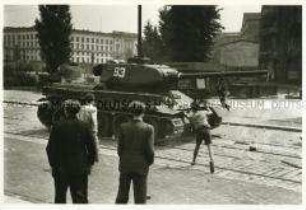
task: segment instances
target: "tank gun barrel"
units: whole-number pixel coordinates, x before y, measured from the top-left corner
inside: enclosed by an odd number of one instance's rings
[[[181,74],[181,78],[191,78],[195,77],[199,78],[208,77],[215,77],[222,76],[220,77],[231,76],[237,76],[241,77],[246,76],[246,77],[254,75],[255,76],[267,76],[268,74],[268,70],[250,70],[248,71],[225,71],[216,72],[218,71],[212,72],[205,72],[187,73],[183,73]]]

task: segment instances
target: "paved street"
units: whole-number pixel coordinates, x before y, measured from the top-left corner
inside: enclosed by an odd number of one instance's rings
[[[208,161],[206,151],[203,145],[197,166],[190,167],[190,161],[194,145],[193,141],[176,142],[172,145],[158,147],[156,153],[157,158],[149,178],[149,194],[153,197],[148,203],[155,204],[300,204],[302,200],[301,188],[302,184],[301,169],[301,132],[291,132],[283,130],[276,130],[239,126],[223,125],[213,131],[213,149],[215,154],[216,170],[214,175],[210,174],[207,165]],[[53,185],[46,157],[45,150],[48,134],[36,118],[36,106],[25,106],[9,104],[4,104],[4,155],[5,159],[4,166],[4,189],[7,196],[37,203],[47,203],[53,201]],[[91,203],[114,203],[118,182],[116,143],[110,140],[103,140],[100,149],[101,161],[94,169],[90,178],[89,195]],[[240,111],[234,110],[228,113],[224,112],[226,120],[240,119],[242,124],[244,122],[261,124],[273,121],[275,125],[280,126],[301,127],[301,111],[297,106],[291,109],[271,110],[268,115],[258,115],[267,112],[267,110]],[[5,91],[5,101],[21,101],[31,103],[39,98],[40,94],[18,91]],[[257,149],[254,151],[249,151],[250,146]],[[298,101],[291,101],[294,105]]]
[[[167,164],[158,160],[150,174],[149,188],[149,192],[152,197],[150,203],[167,204],[272,204],[296,204],[301,202],[301,197],[300,193],[276,187],[270,187],[263,185],[247,183],[247,182],[221,178],[202,170],[191,169],[187,164],[183,167]],[[39,203],[52,202],[53,194],[53,187],[50,173],[45,154],[45,142],[37,139],[20,137],[16,135],[7,135],[5,138],[5,192],[12,196],[17,195],[26,200]],[[90,201],[94,203],[113,203],[116,193],[118,176],[117,169],[117,158],[114,151],[100,149],[100,155],[102,154],[101,161],[95,168],[92,173],[89,186],[90,192]]]

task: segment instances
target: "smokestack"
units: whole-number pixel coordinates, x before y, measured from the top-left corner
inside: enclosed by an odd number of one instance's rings
[[[138,46],[137,44],[138,55],[139,57],[143,57],[142,44],[142,6],[140,5],[138,5]]]

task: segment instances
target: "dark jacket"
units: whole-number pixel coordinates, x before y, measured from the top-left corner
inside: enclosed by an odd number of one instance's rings
[[[48,144],[46,149],[49,162],[50,165],[54,171],[63,171],[68,174],[75,175],[88,173],[90,168],[94,163],[95,158],[97,158],[97,146],[94,140],[92,133],[87,126],[83,123],[76,119],[61,121],[52,128]]]
[[[135,119],[121,125],[118,138],[118,154],[120,158],[119,167],[120,172],[127,173],[134,172],[140,174],[145,174],[149,171],[149,167],[154,161],[154,130],[153,126],[146,123],[141,120]]]

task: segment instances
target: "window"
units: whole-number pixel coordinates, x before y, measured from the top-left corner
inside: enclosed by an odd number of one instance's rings
[[[101,44],[103,44],[103,39],[101,39]]]
[[[82,36],[81,41],[84,42],[84,37],[83,38]]]
[[[94,50],[94,45],[91,46],[92,50]]]
[[[89,42],[89,38],[86,38],[86,42],[90,43]]]
[[[96,42],[97,43],[99,43],[99,39],[97,37]]]
[[[92,43],[94,43],[94,38],[92,38]]]
[[[108,40],[106,40],[106,44],[108,44]]]
[[[76,42],[79,42],[79,37],[76,37]]]

